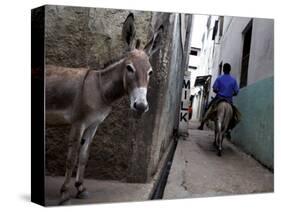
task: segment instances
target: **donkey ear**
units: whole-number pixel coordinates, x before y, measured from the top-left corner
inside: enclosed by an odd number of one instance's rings
[[[134,17],[133,13],[130,13],[127,17],[123,25],[122,33],[122,37],[123,39],[127,44],[130,50],[131,49],[132,49],[133,40],[134,40],[136,32],[135,29],[134,21]]]
[[[156,51],[158,51],[161,47],[161,42],[163,35],[164,28],[162,24],[158,29],[156,33],[155,32],[152,38],[146,45],[144,49],[144,50],[150,58]]]

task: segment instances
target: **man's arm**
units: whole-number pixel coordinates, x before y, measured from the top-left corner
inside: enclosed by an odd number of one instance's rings
[[[233,95],[236,96],[238,95],[239,91],[238,85],[236,80],[235,79],[234,86],[234,91]]]
[[[217,78],[214,83],[213,86],[213,91],[216,93],[220,92],[219,91],[219,82],[218,78]]]

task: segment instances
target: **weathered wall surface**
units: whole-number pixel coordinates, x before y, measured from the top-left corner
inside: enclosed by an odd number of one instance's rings
[[[110,61],[122,56],[126,50],[126,46],[121,37],[123,23],[128,15],[130,11],[123,10],[101,9],[81,7],[59,6],[46,6],[46,63],[71,67],[88,67],[97,69],[102,68]],[[150,21],[152,17],[152,12],[131,11],[135,14],[136,34],[136,39],[139,38],[142,40],[142,44],[146,43],[153,30]]]
[[[190,30],[192,17],[181,14],[172,14],[169,18],[169,33],[166,42],[167,43],[164,49],[164,54],[167,58],[163,64],[166,64],[161,70],[165,71],[166,75],[165,80],[160,88],[163,92],[158,101],[155,113],[156,114],[152,137],[151,138],[153,142],[151,146],[148,174],[148,178],[156,172],[157,166],[168,146],[170,142],[173,142],[172,138],[174,130],[178,131],[179,121],[181,97],[184,74],[185,70],[187,70],[189,46]],[[185,23],[186,28],[182,27]],[[185,39],[182,39],[183,35]],[[182,36],[182,32],[184,32]]]
[[[90,157],[86,172],[86,177],[143,182],[149,179],[154,172],[161,157],[171,139],[172,132],[179,114],[176,107],[179,103],[182,81],[181,76],[186,65],[187,56],[182,51],[188,47],[189,36],[187,36],[184,46],[180,49],[181,39],[180,32],[184,31],[183,35],[188,35],[188,25],[181,30],[180,20],[175,20],[175,15],[167,13],[154,13],[150,12],[87,8],[56,6],[46,6],[46,63],[55,65],[71,67],[90,67],[96,69],[102,68],[109,62],[121,57],[126,50],[125,45],[121,38],[122,26],[129,12],[133,12],[135,17],[136,33],[136,38],[140,38],[143,46],[152,35],[153,31],[163,24],[164,28],[163,48],[151,60],[154,72],[151,78],[148,91],[148,101],[150,105],[150,110],[140,118],[129,109],[128,97],[123,98],[117,102],[108,118],[102,123],[97,132],[90,150]],[[47,175],[64,175],[69,126],[52,128],[47,126],[46,141],[46,161]],[[184,15],[187,25],[189,15]],[[161,128],[158,120],[161,120]]]
[[[89,67],[95,69],[99,69],[104,67],[106,63],[122,56],[126,50],[125,45],[121,38],[122,25],[130,11],[118,10],[113,10],[89,8],[60,6],[46,6],[46,63],[60,66],[73,67]],[[128,127],[129,125],[129,106],[128,99],[125,97],[116,103],[111,113],[104,123],[102,123],[97,132],[90,150],[90,156],[88,166],[86,170],[86,177],[104,178],[111,179],[126,179],[126,176],[130,154],[129,148],[130,146],[126,137],[129,133]],[[47,128],[47,134],[46,151],[47,173],[54,175],[64,175],[69,126],[63,127]],[[138,36],[146,43],[148,35],[143,32],[151,32],[150,20],[152,15],[150,12],[134,12]]]
[[[234,130],[232,134],[232,139],[234,143],[242,147],[243,149],[269,168],[273,169],[274,161],[273,162],[274,154],[274,121],[273,90],[274,84],[273,77],[271,77],[261,80],[253,84],[242,89],[239,95],[236,97],[234,102],[238,107],[242,115],[242,120],[237,126]]]

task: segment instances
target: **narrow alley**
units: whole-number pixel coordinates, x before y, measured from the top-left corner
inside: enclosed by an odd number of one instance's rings
[[[45,113],[42,117],[44,128],[41,132],[44,139],[42,146],[44,168],[42,189],[45,193],[44,200],[40,204],[51,205],[144,201],[148,200],[205,197],[274,192],[274,23],[273,19],[212,15],[118,10],[112,9],[81,8],[49,5],[45,9],[34,14],[33,21],[37,23],[37,16],[46,15],[46,28],[41,37],[46,39],[46,63],[41,66],[46,68],[46,80],[37,79],[37,72],[34,71],[33,82],[46,81],[45,101],[42,105]],[[216,126],[219,155],[222,147],[222,156],[218,157],[214,142],[214,126]],[[225,138],[221,147],[222,137],[227,134],[231,129],[231,140]],[[205,123],[205,130],[198,130],[199,122]],[[56,45],[61,38],[65,38],[61,45]],[[34,179],[39,174],[34,171]],[[36,65],[32,70],[39,70]]]
[[[189,198],[196,197],[207,197],[223,195],[248,194],[273,191],[273,173],[263,166],[250,156],[241,151],[241,150],[225,139],[223,145],[223,153],[221,158],[217,156],[215,147],[213,145],[214,136],[213,131],[207,130],[202,131],[197,129],[199,123],[194,121],[190,121],[189,137],[180,137],[177,147],[164,193],[163,199]]]

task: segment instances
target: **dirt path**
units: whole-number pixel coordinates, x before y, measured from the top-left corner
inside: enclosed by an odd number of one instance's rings
[[[268,170],[251,157],[244,153],[228,141],[224,141],[223,146],[223,153],[222,157],[217,157],[215,149],[212,144],[214,137],[212,131],[200,131],[196,129],[197,123],[190,123],[189,137],[180,139],[176,150],[172,166],[164,193],[164,199],[202,197],[216,196],[221,195],[246,194],[252,193],[271,192],[273,191],[273,173]]]

